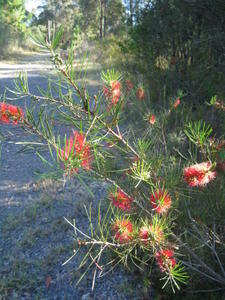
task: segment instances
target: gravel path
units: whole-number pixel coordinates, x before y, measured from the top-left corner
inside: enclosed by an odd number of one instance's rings
[[[91,292],[92,273],[90,274],[75,288],[75,284],[81,273],[77,270],[77,259],[72,260],[65,266],[61,266],[73,252],[73,240],[71,228],[64,220],[64,216],[71,220],[76,217],[80,226],[86,226],[86,219],[83,213],[83,204],[89,205],[92,200],[94,209],[98,201],[104,198],[107,185],[94,182],[89,184],[95,195],[95,200],[88,196],[85,189],[78,180],[74,179],[67,182],[64,188],[61,183],[56,183],[49,180],[40,180],[34,173],[43,171],[43,166],[39,158],[32,153],[21,152],[21,147],[13,142],[23,139],[23,132],[15,126],[0,125],[0,138],[2,133],[6,138],[1,144],[2,148],[0,170],[0,299],[69,299],[116,299],[143,299],[140,295],[141,286],[136,284],[137,278],[128,274],[124,271],[115,272],[97,281],[95,291]],[[46,71],[50,74],[54,74],[53,67],[48,61],[49,57],[45,54],[35,54],[24,58],[19,64],[5,63],[0,62],[0,96],[6,87],[13,88],[13,79],[20,69],[28,72],[31,92],[38,93],[37,84],[43,89],[47,87]],[[93,70],[89,70],[89,85],[90,93],[95,93],[98,81]]]

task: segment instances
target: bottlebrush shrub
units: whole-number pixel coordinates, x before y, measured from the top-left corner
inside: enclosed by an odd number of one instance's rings
[[[157,276],[162,276],[166,286],[170,282],[173,292],[182,283],[187,283],[187,274],[183,265],[224,285],[224,277],[213,270],[191,250],[192,246],[184,243],[181,238],[188,229],[181,224],[176,225],[176,218],[180,216],[178,210],[179,198],[185,202],[192,190],[199,187],[195,180],[195,175],[205,188],[219,180],[214,170],[216,162],[216,153],[209,150],[208,138],[211,132],[210,127],[201,123],[187,124],[185,131],[187,138],[195,144],[199,151],[194,164],[193,157],[187,158],[178,150],[177,164],[171,158],[173,154],[169,150],[166,139],[166,124],[173,110],[155,112],[149,124],[149,116],[146,120],[144,128],[138,128],[137,123],[122,123],[133,102],[137,105],[144,105],[146,116],[151,115],[145,91],[131,92],[133,85],[117,71],[113,70],[102,73],[103,86],[97,95],[91,96],[84,85],[80,86],[77,82],[83,78],[77,78],[74,68],[72,47],[67,61],[63,62],[56,50],[63,32],[61,28],[52,40],[47,42],[45,38],[39,37],[34,41],[51,53],[52,60],[60,76],[55,85],[49,82],[47,92],[40,89],[41,95],[35,95],[30,92],[27,77],[21,75],[15,83],[14,98],[30,97],[31,105],[23,116],[22,128],[47,145],[53,161],[48,163],[52,169],[50,174],[56,178],[75,176],[86,186],[88,192],[93,195],[86,183],[86,178],[108,182],[109,188],[104,207],[99,200],[98,214],[94,216],[91,209],[85,209],[90,229],[85,232],[72,221],[65,219],[74,229],[75,247],[73,255],[67,262],[74,257],[80,248],[85,248],[85,253],[79,267],[87,267],[78,283],[92,266],[94,270],[92,289],[96,279],[111,271],[120,263],[131,270],[137,267],[146,276],[157,281]],[[58,119],[70,128],[67,135],[61,136],[57,127]],[[187,254],[193,258],[193,263],[187,263],[182,257]],[[106,261],[108,252],[112,253],[113,259]],[[193,168],[198,172],[194,174],[188,168]],[[66,92],[62,92],[62,87],[67,86]],[[53,97],[54,92],[58,92],[58,97]],[[195,165],[199,159],[200,168]],[[182,215],[186,214],[183,208]],[[36,144],[32,142],[32,148]],[[38,153],[44,162],[44,158]]]

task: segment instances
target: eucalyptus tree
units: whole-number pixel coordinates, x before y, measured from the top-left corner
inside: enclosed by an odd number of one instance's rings
[[[121,0],[79,0],[79,4],[82,15],[82,30],[88,34],[95,38],[97,37],[101,39],[108,35],[110,33],[114,33],[119,30],[120,27],[123,23],[124,8],[123,4]]]
[[[0,0],[0,32],[1,30],[0,39],[0,47],[1,47],[0,51],[3,52],[2,46],[3,47],[7,48],[7,45],[9,45],[11,40],[13,40],[13,43],[15,47],[16,42],[23,38],[27,30],[27,25],[26,23],[29,18],[29,14],[27,12],[25,8],[25,0]]]
[[[139,7],[139,18],[132,31],[132,40],[130,50],[136,53],[136,57],[139,62],[139,66],[145,74],[154,80],[154,86],[160,81],[159,87],[166,82],[170,82],[171,86],[169,93],[173,91],[177,87],[187,91],[191,94],[194,101],[204,101],[217,93],[224,95],[225,71],[225,58],[224,54],[225,36],[225,2],[222,0],[215,1],[207,0],[154,0],[150,1],[144,1]],[[156,78],[156,73],[159,77],[157,82]],[[127,5],[131,2],[126,1]]]
[[[36,24],[45,25],[47,29],[49,25],[55,29],[57,30],[62,24],[64,28],[64,34],[62,42],[65,45],[67,45],[70,38],[73,33],[74,28],[79,18],[79,10],[78,1],[72,0],[46,0],[44,4],[41,8],[42,8],[42,11],[39,16],[37,22],[36,20]]]

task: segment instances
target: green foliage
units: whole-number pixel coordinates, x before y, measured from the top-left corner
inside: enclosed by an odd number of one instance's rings
[[[101,41],[96,42],[96,47],[98,51],[100,54],[100,62],[103,67],[108,68],[115,68],[115,67],[120,70],[125,70],[127,65],[131,64],[131,59],[127,56],[125,56],[120,47],[121,43],[124,39],[123,34],[124,36],[123,30],[120,34],[119,38],[115,35],[111,35],[107,36]]]
[[[1,33],[0,38],[0,54],[6,54],[6,52],[10,50],[10,47],[19,47],[24,41],[26,36],[29,32],[26,22],[30,20],[31,16],[26,12],[25,5],[25,0],[7,0],[0,2],[0,29]]]
[[[187,281],[189,277],[188,276],[186,272],[184,267],[179,264],[178,264],[173,268],[172,273],[172,275],[171,276],[167,276],[161,280],[165,280],[165,283],[163,287],[164,289],[165,287],[168,283],[170,281],[173,292],[175,293],[175,288],[179,290],[180,290],[180,287],[178,283],[185,284],[186,284]]]
[[[127,66],[131,69],[135,68],[147,78],[152,91],[152,96],[155,101],[162,101],[162,87],[165,86],[166,99],[174,93],[174,89],[180,88],[189,93],[189,100],[196,103],[203,102],[217,93],[224,98],[224,57],[222,53],[224,52],[224,26],[223,28],[225,6],[224,1],[190,1],[168,0],[165,1],[151,1],[151,5],[147,4],[140,9],[140,16],[122,47],[124,54],[128,59],[130,55],[136,56],[132,64]]]
[[[121,78],[121,74],[117,71],[113,69],[110,70],[102,71],[101,76],[102,81],[106,83],[107,84],[109,84],[111,82],[115,80],[115,81],[118,80],[118,82]]]
[[[185,129],[184,130],[185,133],[189,139],[191,141],[198,146],[202,147],[202,146],[206,145],[207,142],[208,144],[209,138],[213,130],[211,126],[202,121],[199,121],[197,122],[187,124]]]
[[[52,48],[54,52],[59,45],[60,41],[61,41],[64,30],[62,26],[61,26],[57,32],[56,33],[52,41]]]

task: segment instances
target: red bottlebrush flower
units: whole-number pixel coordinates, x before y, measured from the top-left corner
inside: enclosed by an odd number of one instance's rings
[[[154,125],[155,121],[156,123],[156,119],[155,115],[150,115],[149,119],[149,123],[152,125]]]
[[[120,90],[121,86],[121,83],[119,81],[115,80],[114,80],[110,82],[110,84],[112,91],[115,90]]]
[[[150,196],[150,202],[153,207],[153,208],[157,213],[162,214],[167,212],[171,205],[171,201],[172,202],[170,195],[165,191],[159,190],[155,192],[154,193],[154,194]]]
[[[115,235],[116,236],[114,236],[117,241],[122,244],[125,243],[127,243],[132,240],[133,226],[131,222],[128,220],[124,219],[122,220],[118,220],[113,224],[112,229],[114,231]]]
[[[111,93],[107,87],[103,87],[103,93],[106,99],[107,99],[111,97]]]
[[[4,123],[8,123],[10,122],[9,117],[7,113],[8,106],[7,104],[3,102],[4,103],[0,103],[0,121]]]
[[[60,156],[67,161],[70,155],[71,156],[73,157],[78,155],[81,161],[80,166],[89,171],[91,168],[91,161],[92,163],[91,151],[90,146],[86,144],[84,135],[77,132],[78,131],[73,131],[73,136],[69,138],[66,142],[66,146],[64,150],[61,150]],[[75,172],[77,172],[77,169],[74,169]]]
[[[121,85],[119,81],[115,80],[114,80],[110,82],[110,87],[103,87],[103,93],[106,99],[111,99],[112,101],[112,103],[111,103],[113,106],[117,104],[121,95],[121,90],[120,92]]]
[[[214,107],[220,110],[225,111],[225,105],[223,101],[222,100],[218,100],[214,103]]]
[[[162,272],[165,272],[168,268],[170,269],[175,267],[176,263],[176,261],[174,257],[174,251],[170,249],[165,249],[156,253],[155,256],[159,267]]]
[[[215,171],[211,171],[212,167],[212,163],[210,162],[202,162],[202,163],[191,166],[184,169],[184,179],[187,184],[191,187],[200,186],[204,186],[207,184],[216,177],[216,173]]]
[[[145,98],[145,92],[143,88],[144,87],[139,87],[136,92],[136,97],[140,100],[144,100]]]
[[[116,105],[119,100],[119,99],[121,95],[121,93],[119,89],[116,89],[112,91],[112,104],[115,105]]]
[[[152,225],[150,225],[149,228],[149,232],[152,238],[153,242],[160,243],[164,240],[165,237],[164,236],[163,230],[161,226],[156,224]]]
[[[8,105],[8,111],[9,115],[12,119],[14,124],[17,124],[17,122],[22,120],[24,115],[24,114],[21,108],[19,108],[16,106],[12,105]]]
[[[13,105],[8,105],[8,112],[12,115],[18,115],[19,113],[18,107],[17,107]]]
[[[132,90],[134,86],[132,82],[130,81],[132,80],[127,79],[126,82],[126,86],[128,91]]]
[[[118,191],[114,193],[110,193],[109,198],[112,201],[113,205],[114,205],[124,211],[126,211],[130,209],[131,207],[131,203],[133,202],[133,198],[128,197],[123,191],[119,189]]]
[[[148,226],[144,226],[140,228],[139,233],[139,237],[144,244],[147,244],[148,243],[149,235],[149,228]]]
[[[174,102],[173,107],[175,109],[179,106],[181,101],[180,100],[179,98]]]
[[[153,225],[145,226],[141,227],[139,233],[139,237],[144,244],[147,244],[148,242],[152,244],[157,244],[161,243],[164,239],[164,235],[163,230],[161,226],[157,224],[151,224]]]
[[[23,118],[24,113],[23,113],[22,109],[17,107],[17,106],[7,104],[3,102],[4,103],[0,103],[0,121],[4,123],[10,123],[11,120],[14,124],[17,124],[17,122],[22,120]]]

